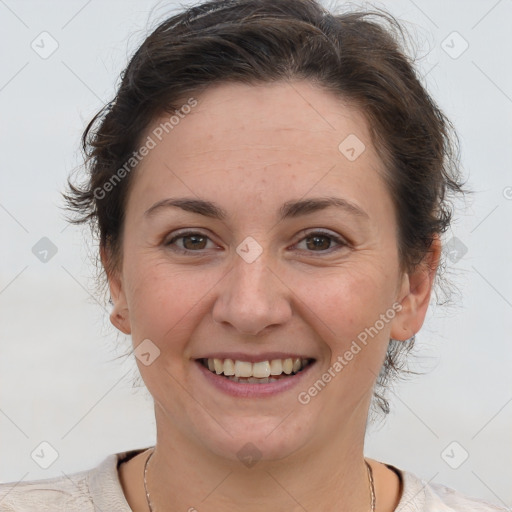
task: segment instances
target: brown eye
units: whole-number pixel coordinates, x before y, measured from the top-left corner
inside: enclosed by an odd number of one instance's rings
[[[331,233],[318,232],[314,232],[309,234],[300,241],[301,244],[304,240],[305,242],[306,250],[309,252],[315,252],[319,253],[326,252],[333,252],[330,250],[336,250],[344,246],[348,245],[344,240],[337,236]],[[339,246],[333,248],[332,244],[334,242]]]
[[[190,235],[182,237],[183,241],[184,248],[188,250],[200,249],[204,249],[205,242],[207,237],[200,235]]]
[[[312,250],[315,249],[325,250],[329,249],[331,244],[330,237],[323,235],[317,235],[306,238],[306,240],[311,241],[306,244],[308,248]]]
[[[209,237],[201,233],[195,232],[184,232],[174,237],[164,244],[166,246],[174,246],[173,249],[179,252],[197,252],[206,249],[207,242],[209,239]],[[175,243],[181,239],[182,243]]]

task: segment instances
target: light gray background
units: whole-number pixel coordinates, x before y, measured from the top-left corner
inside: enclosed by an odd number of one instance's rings
[[[87,231],[67,226],[62,217],[60,191],[69,172],[80,163],[79,138],[86,123],[104,102],[112,99],[119,75],[129,56],[152,27],[175,7],[175,2],[136,1],[58,1],[0,0],[0,34],[2,58],[0,69],[0,229],[2,234],[0,281],[0,481],[30,480],[66,474],[96,466],[107,454],[154,444],[155,429],[151,402],[145,390],[131,388],[136,369],[134,361],[115,360],[129,341],[110,325],[108,312],[91,297],[93,268],[90,261],[91,246]],[[429,372],[394,388],[391,414],[384,423],[368,430],[367,455],[416,473],[427,481],[438,482],[499,504],[512,505],[512,376],[511,311],[512,307],[511,234],[512,190],[511,157],[512,72],[511,0],[446,1],[406,0],[376,3],[404,21],[418,43],[419,66],[425,84],[460,133],[464,168],[476,193],[445,239],[456,237],[468,252],[448,268],[459,291],[453,308],[433,307],[418,339],[418,351],[412,367]],[[48,469],[41,469],[30,456],[43,440],[51,444],[60,455]],[[47,263],[40,261],[31,250],[42,237],[48,237],[59,250]],[[45,60],[31,48],[32,41],[49,51],[52,40],[39,35],[46,30],[58,44],[57,50]],[[463,457],[466,450],[470,457],[457,469],[452,469]],[[466,42],[470,46],[454,59]]]

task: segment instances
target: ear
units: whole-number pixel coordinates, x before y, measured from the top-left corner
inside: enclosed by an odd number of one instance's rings
[[[109,255],[105,248],[101,246],[100,253],[101,261],[107,275],[109,285],[110,295],[113,302],[113,306],[110,315],[110,321],[115,327],[127,335],[131,334],[131,327],[128,307],[122,279],[116,272],[108,272],[108,261]]]
[[[393,339],[405,341],[413,336],[419,331],[423,324],[429,304],[434,281],[440,258],[441,252],[441,242],[439,236],[435,235],[430,248],[424,258],[411,273],[404,273],[399,289],[398,300],[401,304],[402,308],[395,317],[392,322],[390,335]]]

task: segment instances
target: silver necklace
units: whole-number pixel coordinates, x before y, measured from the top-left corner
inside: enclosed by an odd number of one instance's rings
[[[370,489],[371,501],[371,512],[375,512],[376,501],[372,468],[365,459],[365,462],[367,469],[369,485]],[[154,452],[154,447],[146,460],[144,468],[144,486],[146,494],[147,502],[150,512],[154,512],[153,511],[150,498],[150,494],[147,487],[147,470],[149,461],[152,456]]]

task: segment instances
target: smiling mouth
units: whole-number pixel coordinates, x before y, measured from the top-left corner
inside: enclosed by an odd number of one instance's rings
[[[291,358],[267,360],[253,363],[249,362],[230,359],[204,358],[198,360],[202,365],[213,373],[226,378],[234,382],[252,384],[264,384],[274,382],[278,380],[288,378],[295,375],[314,362],[314,359]]]

